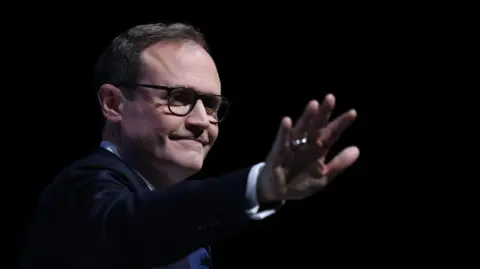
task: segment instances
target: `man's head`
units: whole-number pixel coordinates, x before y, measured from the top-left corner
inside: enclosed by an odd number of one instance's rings
[[[145,174],[160,174],[161,184],[172,184],[184,179],[201,169],[204,159],[218,137],[217,108],[221,109],[218,113],[225,109],[225,100],[220,96],[221,90],[220,80],[214,61],[210,56],[202,34],[190,26],[182,24],[152,24],[133,27],[115,39],[99,60],[96,67],[96,80],[99,85],[98,97],[102,112],[106,120],[105,136],[120,146],[122,157],[126,158]]]

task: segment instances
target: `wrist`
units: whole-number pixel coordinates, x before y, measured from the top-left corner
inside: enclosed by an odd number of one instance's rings
[[[284,203],[284,201],[278,199],[278,196],[273,195],[272,196],[273,192],[267,192],[264,190],[270,190],[271,188],[267,189],[263,188],[258,188],[257,192],[257,196],[259,205],[259,209],[260,211],[267,210],[276,210],[280,208]]]
[[[272,196],[272,188],[269,183],[268,175],[265,174],[265,170],[263,166],[259,173],[259,175],[257,183],[257,190],[256,188],[258,202],[261,204],[265,204],[272,203],[276,202],[274,196],[273,194]]]

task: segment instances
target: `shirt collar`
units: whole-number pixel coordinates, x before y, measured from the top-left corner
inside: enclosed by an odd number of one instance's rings
[[[114,144],[108,141],[102,141],[100,145],[100,147],[101,147],[111,152],[116,155],[120,158],[122,159],[121,155],[120,155],[118,147]],[[142,179],[150,190],[154,190],[154,186],[147,180],[137,171],[135,170],[137,173]]]

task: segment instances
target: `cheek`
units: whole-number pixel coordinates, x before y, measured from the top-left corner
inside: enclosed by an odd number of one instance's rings
[[[127,136],[134,139],[145,139],[144,143],[150,144],[155,142],[164,141],[165,137],[169,135],[173,131],[177,129],[181,126],[181,122],[174,117],[162,113],[153,108],[151,109],[137,109],[124,114],[124,119],[122,120],[123,128]]]
[[[208,132],[209,139],[210,143],[210,147],[213,146],[213,145],[218,137],[219,133],[219,131],[218,126],[212,125],[214,126],[210,126],[207,132]]]

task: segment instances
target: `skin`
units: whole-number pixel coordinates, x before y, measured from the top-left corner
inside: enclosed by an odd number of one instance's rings
[[[205,158],[217,139],[219,131],[218,125],[209,122],[205,108],[201,100],[198,100],[192,112],[184,117],[174,115],[169,112],[165,99],[166,91],[147,88],[138,88],[137,96],[131,100],[124,98],[118,88],[109,84],[104,84],[99,91],[99,100],[103,114],[107,121],[106,134],[104,138],[114,143],[120,148],[122,157],[134,167],[155,186],[163,186],[175,184],[198,172],[202,167]],[[193,88],[200,93],[221,94],[221,83],[214,61],[204,49],[197,44],[189,42],[169,42],[154,44],[143,51],[141,55],[141,75],[138,83],[168,86],[183,86]]]

